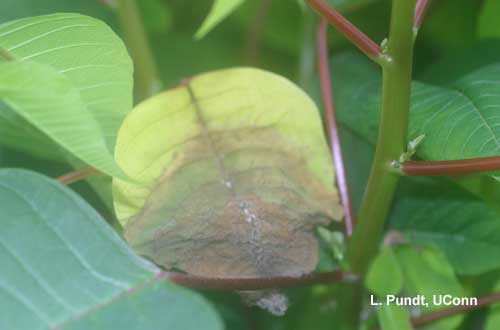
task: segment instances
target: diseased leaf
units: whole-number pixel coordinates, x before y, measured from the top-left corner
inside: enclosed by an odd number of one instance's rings
[[[240,68],[213,72],[195,77],[189,83],[143,102],[127,117],[119,133],[116,151],[116,159],[128,175],[144,184],[134,185],[115,179],[114,184],[115,209],[119,219],[125,226],[125,237],[139,253],[168,268],[178,268],[192,274],[214,277],[266,277],[274,275],[296,276],[312,271],[317,263],[317,242],[312,232],[313,227],[341,217],[341,211],[333,184],[334,179],[332,166],[317,110],[311,100],[295,86],[281,77],[257,69]]]
[[[122,42],[104,23],[93,18],[76,14],[55,14],[16,20],[0,25],[0,46],[14,57],[16,64],[3,64],[21,68],[38,64],[40,69],[44,65],[47,75],[42,82],[38,76],[34,75],[29,89],[22,89],[20,83],[23,77],[18,78],[3,76],[3,82],[17,84],[17,95],[22,92],[25,106],[22,110],[18,107],[10,109],[0,105],[0,141],[13,147],[20,148],[46,156],[45,152],[39,151],[41,142],[46,146],[44,150],[56,149],[46,137],[38,132],[34,127],[41,130],[77,157],[94,166],[98,165],[102,171],[115,175],[120,175],[110,156],[110,151],[92,148],[98,145],[104,144],[108,150],[113,150],[118,128],[123,118],[132,107],[132,63]],[[75,136],[79,126],[87,127],[94,126],[97,122],[97,130],[93,128],[93,134]],[[56,93],[43,90],[51,88],[53,84],[65,89],[65,98],[58,99]],[[45,101],[50,101],[55,105],[64,103],[65,109],[48,107]],[[13,110],[20,111],[23,117],[16,114]],[[15,100],[9,99],[7,103],[12,105]],[[52,152],[50,156],[55,156],[58,152]],[[72,94],[70,102],[67,93]],[[30,125],[23,118],[29,118]]]
[[[199,324],[203,324],[203,329],[222,330],[221,322],[211,307],[197,294],[169,283],[160,282],[157,277],[160,270],[150,263],[136,256],[98,214],[84,201],[69,189],[44,176],[23,170],[2,169],[0,173],[0,261],[2,268],[0,275],[0,329],[32,330],[45,329],[112,329],[134,330],[157,329],[199,329]]]
[[[212,7],[208,15],[198,30],[195,35],[198,40],[202,38],[217,25],[235,10],[239,6],[245,1],[243,0],[214,0]]]

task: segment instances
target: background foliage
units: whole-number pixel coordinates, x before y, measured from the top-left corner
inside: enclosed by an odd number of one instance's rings
[[[7,270],[0,273],[0,307],[15,318],[0,318],[0,328],[38,329],[108,329],[118,314],[126,329],[197,329],[200,323],[207,329],[331,329],[338,319],[337,287],[319,286],[289,290],[292,306],[285,317],[277,318],[262,311],[244,306],[235,293],[195,292],[155,280],[160,270],[131,253],[112,229],[115,224],[108,181],[98,178],[71,186],[78,194],[49,180],[87,162],[107,173],[121,175],[112,157],[117,126],[132,107],[131,65],[122,41],[113,35],[124,36],[113,9],[98,0],[1,0],[0,7],[0,36],[0,46],[10,50],[17,59],[42,54],[36,61],[19,65],[0,60],[0,168],[0,260]],[[383,248],[365,284],[379,297],[389,293],[420,294],[442,292],[474,296],[491,292],[500,282],[500,186],[497,172],[463,178],[403,179],[386,230],[401,233],[407,241],[401,246]],[[500,30],[497,20],[500,1],[440,0],[433,3],[417,41],[409,139],[425,133],[426,137],[417,152],[418,159],[435,160],[496,155],[500,152],[500,95],[499,88]],[[250,65],[275,72],[296,82],[320,104],[314,56],[316,17],[301,1],[255,1],[217,1],[207,22],[203,23],[213,4],[207,0],[138,0],[164,90],[177,85],[182,78],[233,66]],[[359,206],[371,162],[376,135],[380,92],[380,72],[359,54],[336,32],[331,31],[332,75],[350,184],[355,207]],[[373,39],[379,43],[388,32],[390,0],[329,0]],[[499,329],[500,325],[500,306],[457,316],[432,324],[428,329]],[[367,328],[378,318],[385,329],[409,329],[409,311],[399,308],[385,308],[367,313]],[[11,20],[55,13],[79,13],[105,22],[73,14],[62,14],[62,20],[11,33]],[[82,149],[81,135],[94,139]],[[74,41],[83,48],[59,49]],[[332,263],[325,252],[319,266]],[[40,17],[14,24],[36,24]],[[86,67],[81,76],[71,69]],[[385,267],[396,270],[387,276]],[[54,292],[54,283],[64,283]],[[57,52],[44,57],[51,48]],[[35,242],[40,249],[28,248]],[[79,279],[77,286],[69,279]]]

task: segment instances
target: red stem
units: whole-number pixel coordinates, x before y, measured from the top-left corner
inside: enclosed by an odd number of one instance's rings
[[[312,7],[331,24],[335,27],[349,40],[362,51],[370,57],[373,58],[377,58],[382,55],[382,52],[380,46],[372,40],[344,17],[332,7],[324,0],[307,0],[311,7]]]
[[[414,26],[417,30],[421,27],[423,19],[428,9],[430,4],[430,0],[417,0],[415,12],[414,21]]]
[[[463,313],[474,310],[495,302],[500,301],[500,291],[486,296],[480,297],[478,301],[477,305],[467,305],[455,306],[445,309],[425,314],[421,316],[412,319],[413,326],[421,326],[435,321],[441,319],[457,314]]]
[[[213,290],[227,291],[240,290],[255,290],[277,288],[284,288],[297,287],[325,283],[351,281],[358,280],[357,276],[347,273],[343,273],[339,271],[333,271],[307,275],[300,277],[283,277],[261,278],[209,278],[196,276],[175,272],[162,272],[156,277],[167,279],[179,285],[191,288]]]
[[[355,220],[352,209],[347,179],[347,174],[345,169],[343,156],[336,119],[334,102],[332,92],[332,85],[330,77],[330,72],[328,54],[328,48],[327,35],[328,23],[326,19],[322,19],[319,25],[317,35],[317,45],[318,67],[322,96],[323,100],[325,117],[327,129],[327,133],[335,166],[340,196],[345,212],[345,219],[344,223],[346,236],[351,237]]]
[[[68,185],[69,184],[79,181],[86,178],[86,177],[99,174],[99,173],[96,169],[91,167],[87,167],[80,170],[79,170],[65,174],[55,179],[60,182],[59,183]]]
[[[431,162],[409,161],[402,163],[401,168],[403,174],[411,176],[429,176],[450,175],[467,174],[492,171],[500,170],[500,156],[490,157],[461,160],[437,161]]]

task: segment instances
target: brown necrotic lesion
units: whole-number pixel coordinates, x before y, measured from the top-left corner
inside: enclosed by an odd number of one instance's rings
[[[196,139],[192,139],[160,178],[141,211],[126,229],[126,236],[141,252],[167,268],[175,266],[198,276],[237,277],[297,276],[314,270],[317,259],[317,244],[311,230],[318,224],[327,224],[333,216],[331,206],[336,197],[325,190],[305,168],[305,163],[292,148],[284,144],[277,131],[272,128],[252,128],[224,132],[210,133],[218,151],[217,157],[205,147],[205,137],[201,135]],[[224,169],[224,177],[220,171],[220,163]]]
[[[188,87],[196,114],[199,134],[186,141],[155,183],[141,211],[125,227],[125,236],[139,253],[168,269],[179,269],[196,276],[224,278],[256,278],[278,276],[298,276],[314,271],[318,257],[318,244],[313,232],[315,226],[328,224],[331,220],[340,218],[332,206],[336,204],[337,198],[332,190],[328,190],[308,171],[302,148],[291,144],[275,126],[259,127],[241,127],[237,129],[217,130],[210,129],[210,122],[204,117],[203,110],[195,99],[194,92]]]

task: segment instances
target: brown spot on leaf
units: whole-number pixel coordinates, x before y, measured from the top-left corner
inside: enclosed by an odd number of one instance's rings
[[[299,150],[288,142],[272,127],[265,127],[211,132],[189,140],[174,161],[167,167],[155,186],[141,211],[128,224],[125,230],[126,239],[142,254],[168,269],[177,268],[194,275],[209,277],[229,278],[242,277],[299,276],[314,270],[318,257],[318,244],[313,232],[314,227],[320,224],[325,225],[340,215],[334,212],[338,197],[323,187],[308,170]]]

